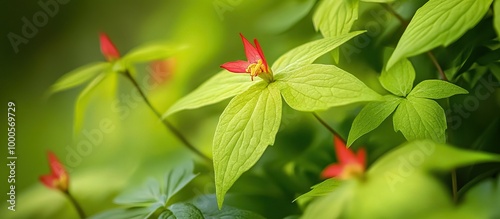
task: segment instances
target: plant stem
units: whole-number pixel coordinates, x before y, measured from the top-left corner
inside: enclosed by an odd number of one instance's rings
[[[447,81],[448,81],[448,80],[445,73],[444,72],[441,67],[439,63],[432,52],[433,51],[431,51],[427,52],[428,55],[431,60],[435,66],[439,73],[442,80]]]
[[[69,191],[63,191],[63,192],[70,201],[72,205],[73,205],[77,212],[79,216],[79,218],[84,219],[86,218],[85,214],[82,208],[78,203],[75,198],[71,195]]]
[[[344,138],[330,126],[321,118],[319,116],[317,113],[314,112],[312,113],[315,118],[330,132],[334,135],[338,136],[342,141],[346,142]]]
[[[382,3],[381,5],[390,13],[398,19],[401,24],[406,28],[408,26],[409,22],[407,21],[393,9],[390,5],[386,3]]]
[[[124,74],[132,83],[136,88],[143,99],[148,106],[154,113],[162,122],[162,124],[176,136],[187,148],[206,161],[210,163],[213,160],[202,153],[188,141],[186,137],[172,124],[167,120],[162,118],[161,114],[157,111],[156,110],[148,99],[144,92],[142,90],[137,82],[132,76],[129,71],[125,71]]]
[[[440,76],[442,80],[448,81],[447,77],[446,76],[439,63],[432,52],[433,51],[428,51],[427,54],[435,66],[438,71]],[[382,4],[383,7],[390,13],[398,19],[402,26],[403,26],[406,28],[409,24],[409,22],[407,21],[393,9],[390,5],[386,4]]]
[[[457,180],[456,171],[454,168],[451,172],[452,182],[452,193],[454,202],[458,201],[457,200],[457,196],[458,198],[457,193],[458,192],[457,185]]]

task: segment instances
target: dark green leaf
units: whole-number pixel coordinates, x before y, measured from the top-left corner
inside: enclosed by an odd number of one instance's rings
[[[194,168],[192,163],[189,163],[189,165],[183,165],[182,167],[171,169],[173,170],[168,171],[165,175],[163,183],[162,190],[163,195],[165,195],[167,203],[179,190],[183,188],[197,176],[197,174],[193,174],[193,168]]]
[[[193,205],[189,203],[178,203],[170,206],[168,208],[172,213],[174,217],[172,218],[184,219],[182,218],[197,219],[204,219],[204,217],[201,211]],[[169,218],[171,217],[166,217]]]

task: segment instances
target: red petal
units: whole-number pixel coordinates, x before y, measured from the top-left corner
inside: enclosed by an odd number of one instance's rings
[[[39,179],[46,187],[51,188],[55,188],[56,183],[54,183],[58,180],[57,179],[55,176],[51,175],[41,175]]]
[[[100,33],[100,46],[102,54],[103,54],[108,61],[112,61],[120,58],[120,56],[119,52],[116,47],[110,39],[107,34],[103,33]]]
[[[248,68],[249,64],[247,61],[237,60],[239,61],[228,62],[221,65],[220,67],[225,69],[231,72],[236,73],[247,73],[246,70]]]
[[[248,61],[250,63],[255,63],[260,59],[264,60],[263,59],[260,55],[258,51],[244,36],[240,33],[244,46],[245,53]]]
[[[322,178],[330,178],[339,176],[342,172],[343,168],[344,167],[338,164],[331,164],[325,168],[321,174]]]
[[[335,149],[336,151],[337,157],[340,163],[343,164],[353,163],[357,163],[357,159],[354,153],[347,148],[345,143],[339,136],[335,135],[334,136]]]
[[[262,58],[262,62],[265,67],[266,71],[270,72],[269,71],[269,67],[267,63],[267,61],[265,57],[261,47],[258,41],[257,40],[256,38],[254,41],[257,51],[258,52],[260,57]]]
[[[67,177],[67,175],[66,171],[64,167],[59,161],[55,155],[55,154],[49,151],[48,153],[48,157],[49,163],[53,176],[59,179],[62,177]]]

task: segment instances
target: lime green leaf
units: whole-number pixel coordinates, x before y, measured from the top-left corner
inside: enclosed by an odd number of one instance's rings
[[[431,139],[437,142],[444,143],[446,140],[445,131],[447,127],[445,113],[439,104],[432,100],[421,98],[410,98],[402,100],[393,117],[393,122],[395,131],[401,131],[407,140],[424,139]]]
[[[346,181],[337,188],[327,195],[316,200],[309,205],[307,207],[302,218],[311,219],[322,219],[341,218],[342,213],[346,208],[354,192],[357,184],[353,181]]]
[[[500,162],[500,156],[495,154],[462,149],[445,144],[437,143],[431,140],[417,140],[402,145],[396,149],[388,153],[374,163],[369,171],[370,175],[382,175],[393,172],[401,171],[402,168],[411,172],[416,171],[448,171],[457,168],[477,163],[492,162]],[[442,159],[446,157],[452,158],[454,159]]]
[[[440,80],[425,80],[416,85],[409,95],[409,96],[414,97],[426,98],[433,99],[440,99],[449,97],[454,95],[461,94],[468,94],[468,91],[458,86],[448,82]]]
[[[418,9],[401,38],[394,52],[388,62],[387,69],[389,69],[397,62],[403,58],[409,57],[423,53],[441,45],[445,46],[449,45],[478,23],[488,10],[492,0],[430,0],[419,9]]]
[[[217,200],[220,208],[222,205],[225,194],[232,185],[242,174],[253,166],[263,154],[268,145],[273,145],[281,120],[282,103],[279,91],[274,85],[274,83],[261,82],[256,84],[246,91],[233,98],[220,117],[214,138],[213,151]]]
[[[257,82],[251,80],[248,75],[228,73],[226,70],[218,73],[201,85],[195,90],[172,105],[163,116],[163,119],[177,112],[188,109],[193,109],[198,108],[219,102],[221,101],[239,94],[247,90],[251,86]],[[261,79],[255,78],[256,81]]]
[[[171,56],[175,53],[182,49],[184,47],[174,46],[163,43],[158,43],[156,44],[150,44],[138,47],[134,49],[125,55],[121,60],[125,62],[136,63],[145,62],[163,59],[167,58]]]
[[[500,36],[500,1],[495,0],[493,4],[494,18],[494,27],[498,36]]]
[[[395,149],[385,154],[376,161],[369,169],[366,176],[366,181],[357,188],[351,204],[357,206],[347,218],[404,218],[410,215],[414,218],[422,218],[430,212],[434,212],[451,207],[453,207],[451,196],[447,188],[444,187],[440,179],[438,181],[432,173],[436,171],[446,172],[457,168],[476,163],[489,162],[496,162],[500,161],[498,155],[467,150],[460,149],[444,144],[440,144],[430,140],[422,140],[403,144]],[[395,209],[383,208],[376,204],[381,202],[389,206],[399,206]],[[444,159],[448,157],[452,159]]]
[[[362,82],[354,76],[335,66],[331,65],[311,64],[294,69],[286,74],[277,75],[275,83],[279,86],[282,94],[287,103],[294,109],[301,111],[310,111],[325,110],[331,107],[345,105],[357,102],[368,101],[377,101],[382,100],[381,96],[369,88]]]
[[[383,155],[369,168],[364,179],[344,181],[339,187],[329,194],[310,204],[305,211],[304,218],[409,218],[425,218],[429,212],[434,212],[454,207],[448,189],[445,189],[441,181],[436,179],[430,172],[439,171],[446,171],[478,162],[500,162],[499,156],[494,154],[478,152],[456,148],[448,145],[436,143],[430,140],[408,142]],[[380,203],[389,206],[397,206],[397,208],[381,208]],[[442,159],[449,156],[454,159]]]
[[[323,0],[319,5],[313,16],[313,22],[315,29],[320,31],[324,37],[335,37],[349,32],[353,24],[358,18],[358,14],[359,0]]]
[[[171,170],[168,171],[165,175],[162,188],[162,192],[165,196],[167,202],[180,190],[183,188],[197,176],[197,174],[193,174],[193,168],[194,168],[192,163],[189,163],[189,165],[183,165],[182,168],[175,168]]]
[[[104,62],[95,63],[89,64],[72,71],[64,75],[60,78],[52,85],[50,89],[49,94],[51,94],[68,89],[75,87],[84,83],[94,78],[106,68],[110,66],[110,63]]]
[[[313,63],[319,57],[343,44],[354,37],[366,31],[356,31],[336,37],[328,37],[304,44],[293,49],[289,51],[276,60],[272,66],[275,75],[285,72],[290,69]]]
[[[380,3],[390,3],[395,1],[397,0],[362,0],[360,1],[365,2]]]
[[[194,204],[186,203],[177,203],[168,207],[168,208],[173,215],[172,219],[173,218],[180,218],[199,219],[204,219],[204,217],[200,210],[193,205]],[[169,218],[171,217],[167,217],[165,218]]]
[[[353,24],[358,18],[359,0],[323,0],[319,5],[313,16],[313,23],[316,30],[321,32],[324,37],[335,37],[339,36],[343,34],[349,33]],[[333,49],[332,54],[334,59],[337,64],[339,61],[339,52],[338,48],[334,50]]]
[[[396,108],[403,99],[390,95],[384,96],[385,101],[381,102],[372,102],[367,104],[360,112],[354,120],[349,134],[347,143],[349,146],[356,140],[360,137],[378,127],[389,115],[393,113]]]
[[[385,89],[398,96],[406,96],[411,91],[413,87],[413,83],[415,79],[415,71],[410,61],[406,59],[402,59],[401,61],[397,62],[394,66],[387,70],[383,68],[381,75],[379,79],[382,85]]]
[[[340,180],[333,178],[331,178],[311,187],[312,190],[296,198],[294,201],[301,199],[311,198],[326,195],[332,192],[336,189],[341,185],[341,181],[338,181]]]
[[[109,75],[105,73],[102,73],[92,80],[92,82],[88,84],[82,92],[78,95],[75,106],[74,125],[73,123],[74,129],[73,128],[74,136],[78,136],[83,126],[83,123],[88,103],[90,98],[89,93],[94,92],[92,91],[96,89],[96,87]]]
[[[385,172],[374,174],[367,174],[365,183],[359,183],[357,187],[353,189],[353,195],[349,203],[345,218],[408,218],[419,219],[428,214],[428,212],[433,212],[451,206],[452,204],[448,189],[445,189],[441,181],[435,179],[435,177],[423,172],[413,172],[403,168],[401,163],[395,163],[392,169]],[[380,202],[387,206],[398,206],[394,208],[380,207]]]
[[[476,218],[500,218],[500,210],[498,207],[498,203],[500,203],[500,177],[497,177],[497,179],[492,179],[486,180],[480,183],[468,191],[465,195],[463,202],[461,206],[459,206],[459,210],[468,212]]]

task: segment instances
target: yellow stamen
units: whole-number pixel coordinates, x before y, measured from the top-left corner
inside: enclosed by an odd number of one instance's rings
[[[250,73],[250,74],[252,77],[257,76],[261,73],[264,72],[266,72],[265,66],[263,64],[261,59],[259,59],[257,63],[253,63],[248,66],[246,70],[246,72]]]

